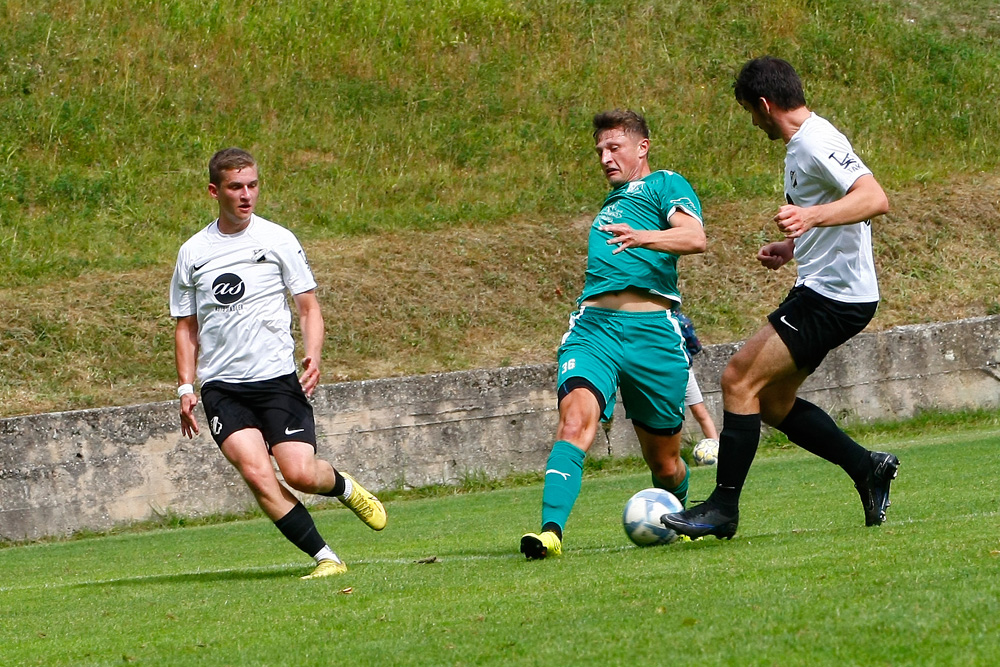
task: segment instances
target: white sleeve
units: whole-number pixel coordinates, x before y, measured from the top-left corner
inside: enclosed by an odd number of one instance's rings
[[[842,197],[853,186],[857,179],[872,172],[854,151],[852,146],[842,134],[835,136],[823,136],[821,141],[816,142],[808,146],[808,166],[806,170],[822,180],[836,186]]]
[[[315,289],[317,285],[304,251],[295,236],[289,233],[290,238],[274,247],[273,251],[276,256],[281,267],[282,278],[288,290],[294,295],[300,294]]]
[[[170,315],[175,318],[191,316],[197,314],[197,305],[195,293],[195,287],[191,282],[190,277],[191,273],[190,266],[185,249],[181,247],[170,284],[169,299]]]

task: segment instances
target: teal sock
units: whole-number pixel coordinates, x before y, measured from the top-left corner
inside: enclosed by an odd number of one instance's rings
[[[558,441],[554,443],[547,462],[544,480],[542,518],[542,525],[556,524],[560,530],[564,529],[570,513],[580,492],[582,481],[583,463],[586,455],[584,451],[566,441]]]
[[[683,481],[674,488],[670,488],[668,484],[657,478],[655,475],[651,476],[653,485],[658,488],[661,488],[673,494],[681,503],[685,508],[687,503],[690,473],[690,469],[684,462],[685,468],[685,475]]]

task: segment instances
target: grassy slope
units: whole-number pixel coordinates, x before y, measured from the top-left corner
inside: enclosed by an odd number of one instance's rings
[[[0,257],[0,415],[170,398],[173,383],[171,327],[164,296],[177,246],[213,216],[203,165],[217,147],[239,143],[259,155],[265,183],[260,213],[293,228],[303,240],[321,280],[329,333],[325,364],[326,381],[549,360],[581,283],[585,225],[605,190],[590,149],[589,116],[601,108],[632,105],[645,111],[654,129],[654,167],[672,167],[688,176],[704,200],[711,250],[683,263],[688,310],[709,343],[745,337],[788,286],[791,274],[767,275],[749,259],[760,241],[775,237],[768,219],[780,196],[781,146],[767,143],[730,98],[731,73],[748,55],[771,52],[790,58],[803,73],[811,106],[844,127],[892,196],[894,211],[875,228],[885,301],[875,327],[998,312],[997,183],[992,149],[1000,140],[994,105],[1000,61],[991,45],[1000,34],[997,15],[981,3],[902,0],[845,7],[838,1],[767,0],[749,9],[737,3],[508,2],[499,0],[432,0],[417,14],[406,1],[326,3],[293,0],[274,7],[231,2],[114,3],[8,2],[0,8]]]

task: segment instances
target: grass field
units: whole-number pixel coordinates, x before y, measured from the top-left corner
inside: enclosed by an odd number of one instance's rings
[[[761,665],[996,664],[1000,659],[1000,578],[1000,531],[995,474],[1000,430],[995,427],[935,429],[917,438],[881,433],[878,444],[897,453],[902,461],[887,525],[866,530],[854,489],[840,471],[795,449],[768,448],[755,464],[744,497],[740,532],[732,543],[713,540],[647,549],[631,547],[620,528],[620,510],[628,495],[649,484],[640,470],[590,473],[568,528],[564,557],[529,563],[516,553],[519,534],[536,528],[542,488],[537,484],[463,495],[388,501],[390,524],[382,534],[371,533],[343,509],[316,512],[318,526],[352,568],[345,576],[310,582],[298,580],[310,566],[263,519],[0,549],[0,664],[249,664],[435,665],[452,664],[700,664]],[[714,480],[712,469],[695,469],[692,482],[694,497],[706,495]]]

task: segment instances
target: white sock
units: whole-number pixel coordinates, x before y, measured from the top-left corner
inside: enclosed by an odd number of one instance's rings
[[[328,545],[325,545],[318,553],[313,556],[317,564],[324,560],[332,560],[338,563],[342,562],[336,554],[331,549]]]
[[[353,485],[349,477],[344,476],[345,488],[344,493],[340,497],[345,499],[350,497],[353,489]]]

